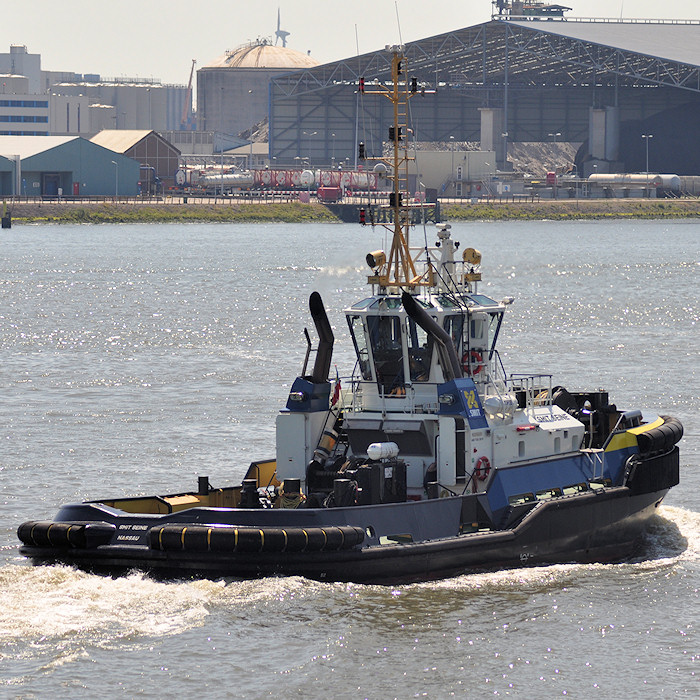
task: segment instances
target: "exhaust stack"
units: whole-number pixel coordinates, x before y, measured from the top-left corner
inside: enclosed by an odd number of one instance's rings
[[[319,338],[319,343],[312,374],[310,378],[313,383],[320,384],[328,381],[330,371],[334,341],[334,337],[320,294],[314,291],[310,296],[309,303],[310,312],[316,328]]]
[[[463,377],[463,373],[452,338],[448,334],[415,300],[409,293],[403,291],[402,298],[402,303],[409,317],[429,335],[433,338],[436,343],[446,382],[454,379]]]

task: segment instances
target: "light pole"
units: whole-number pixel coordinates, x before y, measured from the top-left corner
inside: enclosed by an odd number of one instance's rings
[[[220,146],[220,160],[221,192],[221,197],[224,198],[224,138],[225,137],[221,136]]]
[[[645,140],[646,160],[646,168],[645,173],[648,177],[649,171],[649,139],[653,138],[653,134],[649,134],[641,134],[641,138]]]
[[[115,165],[115,199],[119,198],[118,197],[118,187],[119,173],[119,169],[118,162],[113,160],[114,161],[110,161]]]
[[[212,149],[212,159],[215,164],[214,158],[218,148],[220,169],[220,191],[222,198],[224,195],[224,159],[225,139],[225,135],[223,132],[215,131],[213,132]],[[214,194],[216,197],[216,186],[214,186]]]
[[[319,133],[316,131],[311,132],[303,131],[303,135],[308,137],[308,147],[305,143],[304,146],[309,154],[309,156],[305,156],[308,162],[309,167],[310,166],[310,154],[313,149],[313,137]],[[302,165],[303,168],[303,162]]]
[[[489,163],[484,161],[483,164],[486,170],[480,168],[479,176],[481,183],[482,192],[482,196],[490,194],[490,183],[492,178],[492,174],[491,169],[493,167],[495,172],[496,167]]]
[[[555,178],[555,184],[553,190],[555,199],[557,195],[556,178],[557,166],[556,164],[558,159],[557,158],[556,153],[553,153],[554,166]],[[550,133],[547,135],[553,139],[553,144],[556,145],[557,141],[557,137],[561,136],[561,132],[557,132],[553,133]]]

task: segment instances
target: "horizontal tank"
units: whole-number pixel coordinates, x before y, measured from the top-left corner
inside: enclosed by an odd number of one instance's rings
[[[681,181],[679,176],[674,174],[642,173],[627,174],[629,173],[614,174],[596,173],[589,176],[588,183],[600,186],[635,187],[660,188],[672,191],[679,191],[681,187]]]
[[[234,187],[248,187],[254,185],[254,177],[252,172],[237,172],[235,173],[209,173],[201,175],[195,184],[203,187],[210,186],[219,187],[217,186]]]
[[[344,189],[376,190],[378,182],[378,176],[375,172],[336,170],[321,170],[273,169],[255,170],[255,185],[267,188],[285,188],[289,189],[312,186],[317,187],[340,187]]]

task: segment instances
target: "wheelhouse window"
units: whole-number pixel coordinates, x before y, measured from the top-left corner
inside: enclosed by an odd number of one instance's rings
[[[503,312],[490,313],[490,318],[488,332],[489,354],[489,358],[493,354],[497,341],[503,317]]]
[[[459,355],[461,348],[464,323],[464,317],[461,315],[452,315],[446,317],[444,323],[444,329],[452,339],[456,351]]]
[[[387,395],[401,395],[405,385],[401,331],[401,320],[399,316],[367,316],[367,323],[377,381],[381,390]]]
[[[363,380],[372,380],[371,365],[364,327],[361,316],[348,316],[348,322],[358,362],[360,373]]]
[[[485,334],[486,330],[486,318],[484,314],[475,315],[472,316],[470,326],[470,336],[471,344],[481,347],[486,346],[488,340]]]
[[[411,319],[408,317],[408,350],[410,377],[412,382],[427,382],[429,378],[432,354],[433,342],[431,337]]]

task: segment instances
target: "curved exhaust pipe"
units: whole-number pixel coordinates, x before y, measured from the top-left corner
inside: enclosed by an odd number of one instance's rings
[[[402,298],[402,303],[409,317],[429,335],[433,338],[437,346],[445,381],[463,377],[463,372],[452,338],[415,300],[409,293],[403,291]]]
[[[325,383],[328,379],[331,365],[334,339],[334,337],[320,294],[314,291],[310,296],[309,301],[309,309],[319,337],[319,342],[313,370],[311,377],[311,381],[316,384]]]

